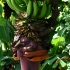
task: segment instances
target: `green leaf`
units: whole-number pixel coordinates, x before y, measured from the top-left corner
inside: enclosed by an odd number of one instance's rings
[[[8,42],[8,38],[6,28],[2,26],[0,26],[0,39],[3,41]]]
[[[3,61],[9,59],[11,60],[13,58],[9,56],[4,56],[1,61]]]
[[[46,60],[42,65],[40,69],[41,70],[42,70],[47,66],[48,60]]]
[[[67,29],[67,27],[64,27],[63,29],[58,32],[58,34],[59,36],[63,36]]]
[[[7,21],[7,20],[1,17],[0,18],[0,26],[5,26]]]
[[[0,39],[4,42],[8,43],[9,42],[10,43],[14,37],[14,28],[11,24],[7,22],[5,26],[0,26]]]
[[[54,64],[52,63],[56,61],[58,56],[56,56],[52,58],[53,59],[48,60],[48,64],[50,65]]]
[[[16,64],[15,66],[15,70],[21,70],[21,68],[19,64]]]
[[[49,58],[45,60],[45,61],[40,68],[40,70],[46,70],[46,68],[49,69],[48,67],[49,65],[48,64],[49,60],[50,60],[56,56],[54,55],[49,57],[47,57]]]
[[[60,63],[61,67],[65,67],[66,65],[66,63],[62,60],[61,59],[59,65]]]
[[[70,70],[70,61],[67,62],[67,66],[66,70]]]
[[[2,59],[6,56],[0,56],[0,61],[2,61]]]
[[[65,44],[65,38],[63,37],[60,37],[52,39],[52,42],[51,43],[55,46],[61,45],[60,46]]]
[[[12,31],[16,30],[10,21],[8,21],[7,24]]]
[[[3,53],[2,46],[0,46],[0,56],[3,56]]]
[[[43,68],[43,66],[39,69],[41,70],[45,70],[49,69],[49,65],[47,63]]]
[[[0,66],[4,66],[6,62],[5,61],[1,61],[3,62],[0,62]]]
[[[14,35],[14,30],[15,30],[12,24],[7,20],[1,17],[0,18],[0,40],[1,38],[2,42],[7,43],[9,43],[13,41]]]
[[[52,67],[53,68],[55,68],[59,65],[57,64],[59,63],[55,62]]]
[[[15,29],[13,25],[9,22],[7,22],[7,28],[10,40],[11,42],[14,38],[14,33]]]
[[[46,64],[43,68],[43,64],[40,68],[40,70],[56,70],[56,68],[52,68],[52,65],[50,65]]]
[[[56,56],[57,55],[51,55],[46,59],[49,60]]]

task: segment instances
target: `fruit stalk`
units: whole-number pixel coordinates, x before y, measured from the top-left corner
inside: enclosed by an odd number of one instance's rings
[[[22,53],[19,49],[17,52],[18,57],[20,57],[21,70],[39,70],[40,65],[40,61],[36,62],[29,61],[26,57],[22,56]]]
[[[28,61],[26,58],[26,57],[22,56],[24,57],[20,57],[20,58],[21,70],[29,70],[29,67],[28,64],[29,66]]]

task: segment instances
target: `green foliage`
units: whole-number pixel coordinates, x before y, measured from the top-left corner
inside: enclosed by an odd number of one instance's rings
[[[8,43],[9,41],[9,44],[12,40],[14,36],[14,28],[10,22],[3,18],[0,18],[0,22],[2,23],[0,26],[0,38],[3,42]]]
[[[70,54],[69,50],[70,52],[70,35],[69,37],[70,33],[70,1],[68,0],[69,1],[65,0],[67,1],[63,0],[61,2],[60,1],[58,5],[59,7],[60,13],[58,19],[57,17],[57,22],[60,23],[56,26],[55,33],[52,38],[51,42],[53,46],[50,50],[49,53],[51,58],[46,59],[44,63],[41,68],[41,70],[48,70],[43,68],[48,67],[46,66],[50,64],[52,67],[53,68],[59,68],[59,69],[60,70],[62,69],[61,68],[64,68],[63,70],[66,69],[64,70],[69,70],[70,66],[69,63],[70,65],[69,59],[68,61]],[[60,68],[58,67],[62,67]]]

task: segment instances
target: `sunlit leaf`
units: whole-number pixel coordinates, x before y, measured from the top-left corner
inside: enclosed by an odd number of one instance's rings
[[[57,64],[59,63],[55,62],[52,67],[53,68],[55,68],[59,65]]]
[[[0,61],[0,65],[3,66],[7,63],[4,61],[2,61],[1,63]]]
[[[62,60],[60,60],[60,63],[61,67],[65,67],[66,65],[66,63]]]
[[[70,68],[70,61],[68,62],[67,63],[67,70],[69,70]]]
[[[59,46],[61,46],[65,44],[65,38],[63,37],[60,37],[52,39],[52,42],[51,43],[55,46],[61,45]]]

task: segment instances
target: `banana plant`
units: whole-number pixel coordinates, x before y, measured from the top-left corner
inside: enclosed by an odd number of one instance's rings
[[[1,62],[0,64],[2,67],[6,67],[10,64],[14,65],[13,66],[12,69],[19,70],[39,70],[39,66],[40,68],[40,70],[45,70],[49,69],[51,70],[55,70],[60,69],[58,70],[65,69],[69,68],[69,64],[68,61],[70,60],[69,57],[69,39],[70,28],[69,27],[69,15],[70,9],[69,11],[70,4],[68,2],[70,1],[60,0],[61,1],[55,0],[22,0],[7,0],[3,3],[7,4],[10,9],[18,14],[16,18],[15,16],[16,15],[9,15],[8,20],[6,17],[2,16],[2,9],[6,7],[4,7],[0,6],[0,16],[1,14],[0,21],[0,39],[1,41],[4,45],[4,49],[8,50],[6,51],[2,51],[2,46],[1,48],[0,46],[0,50],[3,52],[1,54],[2,56],[5,55],[5,56],[8,55],[4,53],[6,53],[10,52],[12,54],[9,54],[11,57],[7,56],[8,57],[3,57],[1,58]],[[41,67],[40,65],[42,60],[45,60]],[[6,14],[9,10],[8,8],[8,11],[4,13]],[[14,28],[14,26],[16,28],[16,32]],[[14,42],[14,38],[16,38],[16,39]],[[13,63],[16,61],[18,63]],[[14,55],[13,55],[12,50],[14,53]],[[3,0],[1,0],[2,2],[4,1]],[[12,58],[12,55],[14,56]],[[7,63],[8,61],[9,63],[9,64]],[[49,51],[48,49],[49,46]],[[20,63],[21,65],[18,64]],[[59,14],[59,18],[58,16]],[[15,18],[13,18],[14,16]],[[12,46],[11,44],[12,42]],[[19,60],[20,58],[20,62]],[[46,54],[47,53],[49,54]]]

